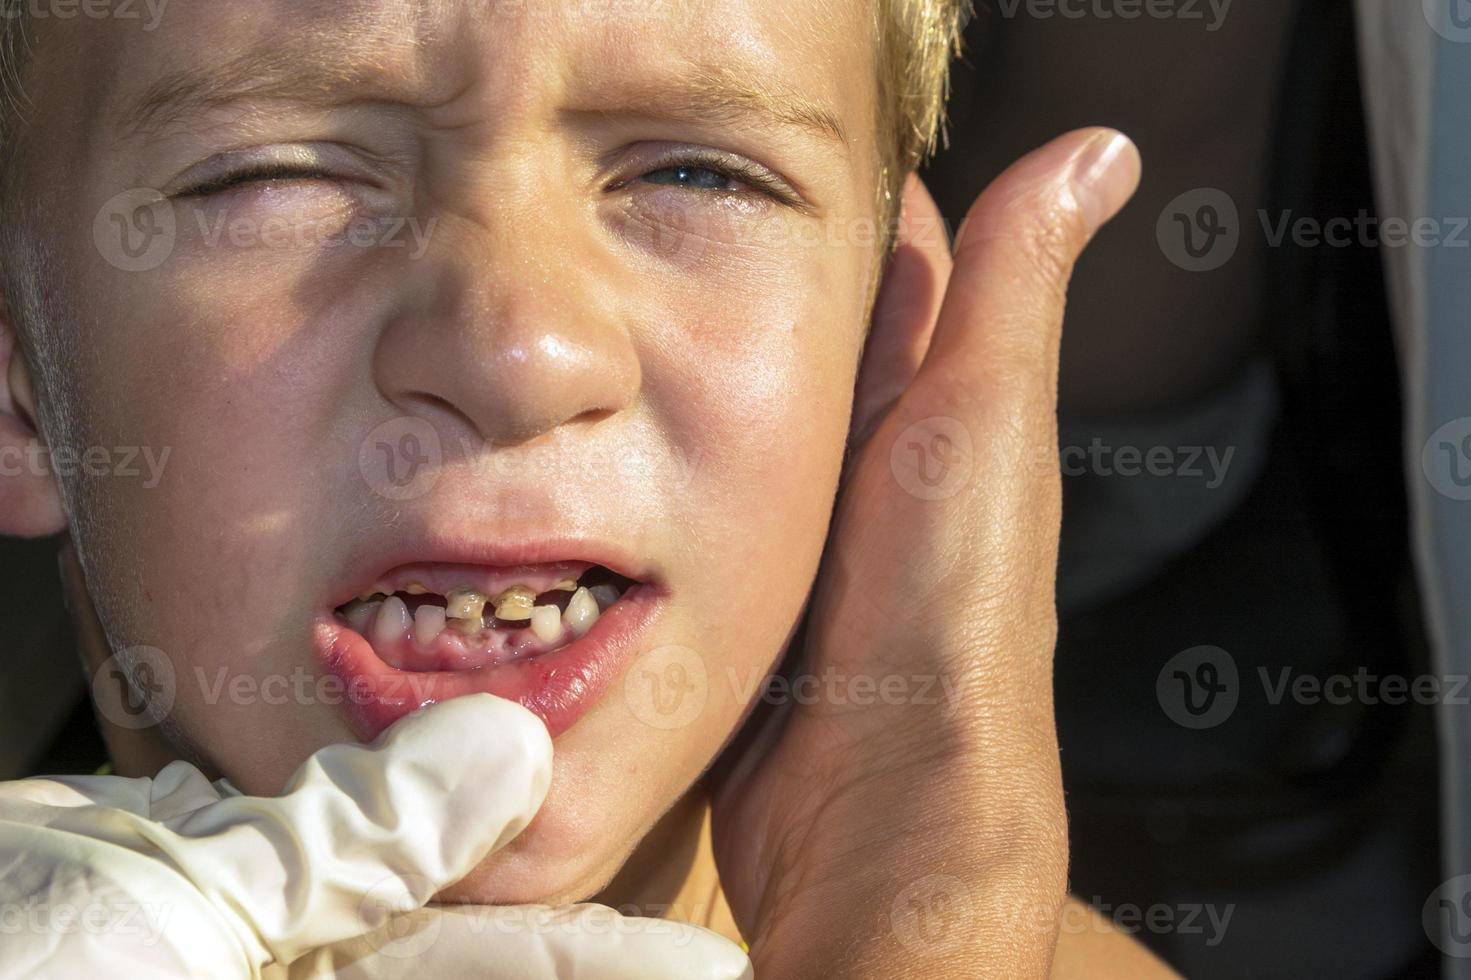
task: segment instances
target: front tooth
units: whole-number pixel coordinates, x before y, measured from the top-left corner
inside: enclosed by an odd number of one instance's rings
[[[414,636],[419,645],[426,648],[435,641],[445,628],[446,622],[446,612],[444,608],[429,603],[418,607],[414,615]]]
[[[595,600],[600,610],[605,610],[611,606],[618,600],[620,593],[616,585],[609,584],[602,584],[590,588],[589,590]]]
[[[572,578],[565,578],[554,584],[549,591],[575,591],[578,587],[577,580]]]
[[[387,646],[394,642],[401,641],[409,631],[411,620],[405,603],[396,596],[391,596],[381,606],[373,626],[373,641],[375,646]]]
[[[556,605],[543,605],[534,607],[531,617],[531,630],[537,638],[548,644],[554,644],[561,640],[564,632],[561,620],[561,611]]]
[[[351,601],[344,609],[344,616],[352,627],[359,633],[363,633],[372,621],[380,603],[360,600]]]
[[[418,582],[411,582],[406,587],[404,591],[410,595],[423,595],[428,593],[427,588]]]
[[[448,619],[474,621],[478,625],[487,601],[485,595],[473,589],[467,588],[458,588],[447,594],[447,606],[445,613]]]
[[[531,619],[535,605],[536,592],[523,585],[517,585],[504,590],[495,600],[495,615],[498,619],[510,621],[523,621]]]
[[[600,614],[597,601],[586,587],[576,590],[564,614],[564,622],[573,635],[579,637],[585,634],[596,622]]]

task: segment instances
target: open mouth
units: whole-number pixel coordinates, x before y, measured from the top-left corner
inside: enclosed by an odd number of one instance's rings
[[[639,584],[603,566],[571,562],[494,571],[423,566],[403,569],[335,610],[338,619],[364,637],[387,666],[406,671],[463,671],[495,666],[552,653],[587,635],[603,614]]]

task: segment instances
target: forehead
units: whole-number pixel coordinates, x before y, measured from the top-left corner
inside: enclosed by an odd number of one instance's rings
[[[867,0],[249,0],[159,0],[153,19],[87,18],[41,23],[35,74],[45,78],[39,95],[74,96],[87,139],[125,138],[130,127],[161,125],[195,105],[242,95],[266,98],[285,92],[302,99],[400,102],[427,108],[475,105],[474,93],[491,94],[501,108],[554,99],[586,104],[615,89],[656,102],[663,84],[699,82],[686,91],[707,94],[711,111],[719,110],[722,94],[831,129],[848,143],[870,136],[877,76]],[[867,85],[852,85],[855,76],[875,80]]]

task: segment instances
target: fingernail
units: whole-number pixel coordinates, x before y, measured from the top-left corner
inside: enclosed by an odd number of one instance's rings
[[[1086,222],[1090,236],[1115,215],[1136,189],[1140,175],[1140,162],[1137,149],[1129,138],[1118,132],[1110,131],[1098,134],[1076,155],[1072,170],[1071,181]]]

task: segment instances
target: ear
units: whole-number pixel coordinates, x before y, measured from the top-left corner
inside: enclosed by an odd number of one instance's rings
[[[0,295],[0,534],[24,537],[41,537],[55,534],[65,529],[67,523],[59,489],[52,470],[49,453],[39,432],[32,379],[4,298]]]

